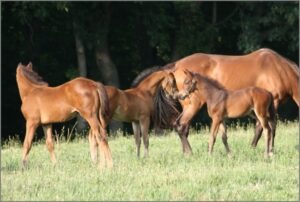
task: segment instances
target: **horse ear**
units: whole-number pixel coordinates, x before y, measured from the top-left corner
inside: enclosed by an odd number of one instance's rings
[[[32,70],[32,65],[33,67],[32,62],[29,62],[27,66],[28,69]]]

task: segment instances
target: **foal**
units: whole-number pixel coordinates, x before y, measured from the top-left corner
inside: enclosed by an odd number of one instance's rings
[[[144,156],[148,157],[149,139],[148,135],[150,124],[151,118],[153,110],[153,99],[160,82],[164,79],[167,74],[165,71],[157,71],[150,75],[140,82],[134,87],[129,89],[123,90],[117,88],[113,86],[105,86],[108,95],[110,111],[110,116],[109,120],[112,119],[124,122],[132,122],[133,131],[135,140],[137,157],[140,157],[141,136],[144,144]],[[93,139],[90,139],[90,145],[94,145],[95,148],[97,144]]]
[[[31,62],[26,67],[19,62],[16,72],[16,78],[20,95],[22,102],[21,110],[26,120],[26,133],[23,146],[23,156],[22,158],[23,166],[27,164],[28,155],[32,145],[32,142],[37,126],[42,125],[46,138],[46,144],[50,154],[52,162],[56,164],[56,158],[54,152],[54,147],[52,137],[52,123],[59,122],[64,122],[75,117],[76,113],[78,113],[89,123],[91,130],[90,136],[93,136],[100,146],[99,149],[101,154],[100,167],[106,167],[104,166],[112,167],[112,159],[111,154],[107,140],[107,135],[106,128],[109,111],[108,99],[107,94],[102,84],[88,79],[79,77],[57,87],[49,87],[36,72],[33,71]]]
[[[173,84],[173,93],[169,90],[165,90],[166,93],[176,98],[184,100],[188,97],[190,102],[199,107],[192,110],[199,110],[206,102],[208,110],[208,113],[212,120],[211,131],[209,142],[209,153],[212,153],[217,133],[218,133],[219,128],[222,134],[222,140],[228,155],[230,152],[229,146],[227,140],[226,128],[224,122],[223,123],[224,118],[235,118],[247,115],[252,111],[253,111],[262,125],[265,136],[265,157],[272,156],[273,154],[273,148],[274,138],[271,134],[271,130],[275,130],[276,125],[275,118],[275,114],[272,94],[266,90],[256,87],[251,87],[233,91],[228,91],[215,81],[195,73],[185,70],[184,72],[186,76],[184,82],[183,90],[181,92],[177,92],[177,87]],[[183,110],[182,114],[189,113]]]

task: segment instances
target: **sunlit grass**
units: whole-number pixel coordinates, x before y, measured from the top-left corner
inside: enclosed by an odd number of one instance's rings
[[[51,163],[49,155],[44,142],[35,143],[30,153],[28,169],[21,171],[21,145],[13,140],[4,145],[1,151],[1,200],[46,200],[50,201],[57,200],[83,201],[90,200],[219,200],[299,200],[299,122],[289,123],[278,123],[275,147],[275,156],[270,160],[263,159],[264,141],[263,136],[255,150],[249,146],[254,134],[252,126],[245,129],[240,127],[228,129],[228,141],[233,154],[233,158],[227,158],[223,144],[219,135],[216,142],[213,155],[209,156],[207,152],[207,145],[209,132],[208,128],[198,131],[191,131],[189,138],[194,154],[185,158],[182,153],[180,140],[174,131],[164,136],[150,135],[150,152],[148,158],[137,159],[135,152],[135,146],[133,136],[119,136],[108,139],[113,156],[114,169],[100,172],[97,167],[91,163],[89,152],[88,142],[86,138],[76,138],[71,142],[62,141],[57,144],[55,149],[58,160],[58,164],[54,167]]]

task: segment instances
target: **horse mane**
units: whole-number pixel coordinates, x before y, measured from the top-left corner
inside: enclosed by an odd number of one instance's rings
[[[170,63],[164,66],[155,66],[148,68],[144,70],[140,73],[137,76],[133,81],[131,85],[131,87],[137,87],[139,83],[151,74],[158,71],[163,70],[169,69],[173,67],[174,67],[174,63]]]
[[[209,85],[204,86],[207,88],[211,88],[211,86],[212,86],[218,89],[219,90],[228,91],[224,86],[217,81],[208,77],[202,75],[198,73],[192,72],[193,76],[194,76],[200,80],[202,82]]]
[[[180,113],[178,109],[179,105],[179,104],[178,100],[171,99],[167,98],[164,92],[162,86],[161,88],[161,84],[158,88],[154,97],[154,110],[152,115],[152,119],[155,128],[172,128],[175,121],[179,115]]]
[[[48,86],[49,84],[43,80],[41,76],[40,75],[39,76],[37,72],[33,71],[33,69],[22,65],[21,68],[21,70],[24,76],[29,80],[35,84],[44,86]]]

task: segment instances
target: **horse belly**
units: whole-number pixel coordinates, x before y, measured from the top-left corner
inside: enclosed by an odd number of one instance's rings
[[[251,103],[246,100],[232,100],[232,102],[227,102],[227,107],[226,116],[230,118],[236,118],[244,116],[249,115],[252,109],[252,107]]]
[[[46,107],[40,108],[41,118],[41,122],[42,124],[60,122],[64,122],[73,119],[76,115],[77,114],[76,110],[71,107],[64,104],[59,104],[61,105],[55,105],[51,107]]]

